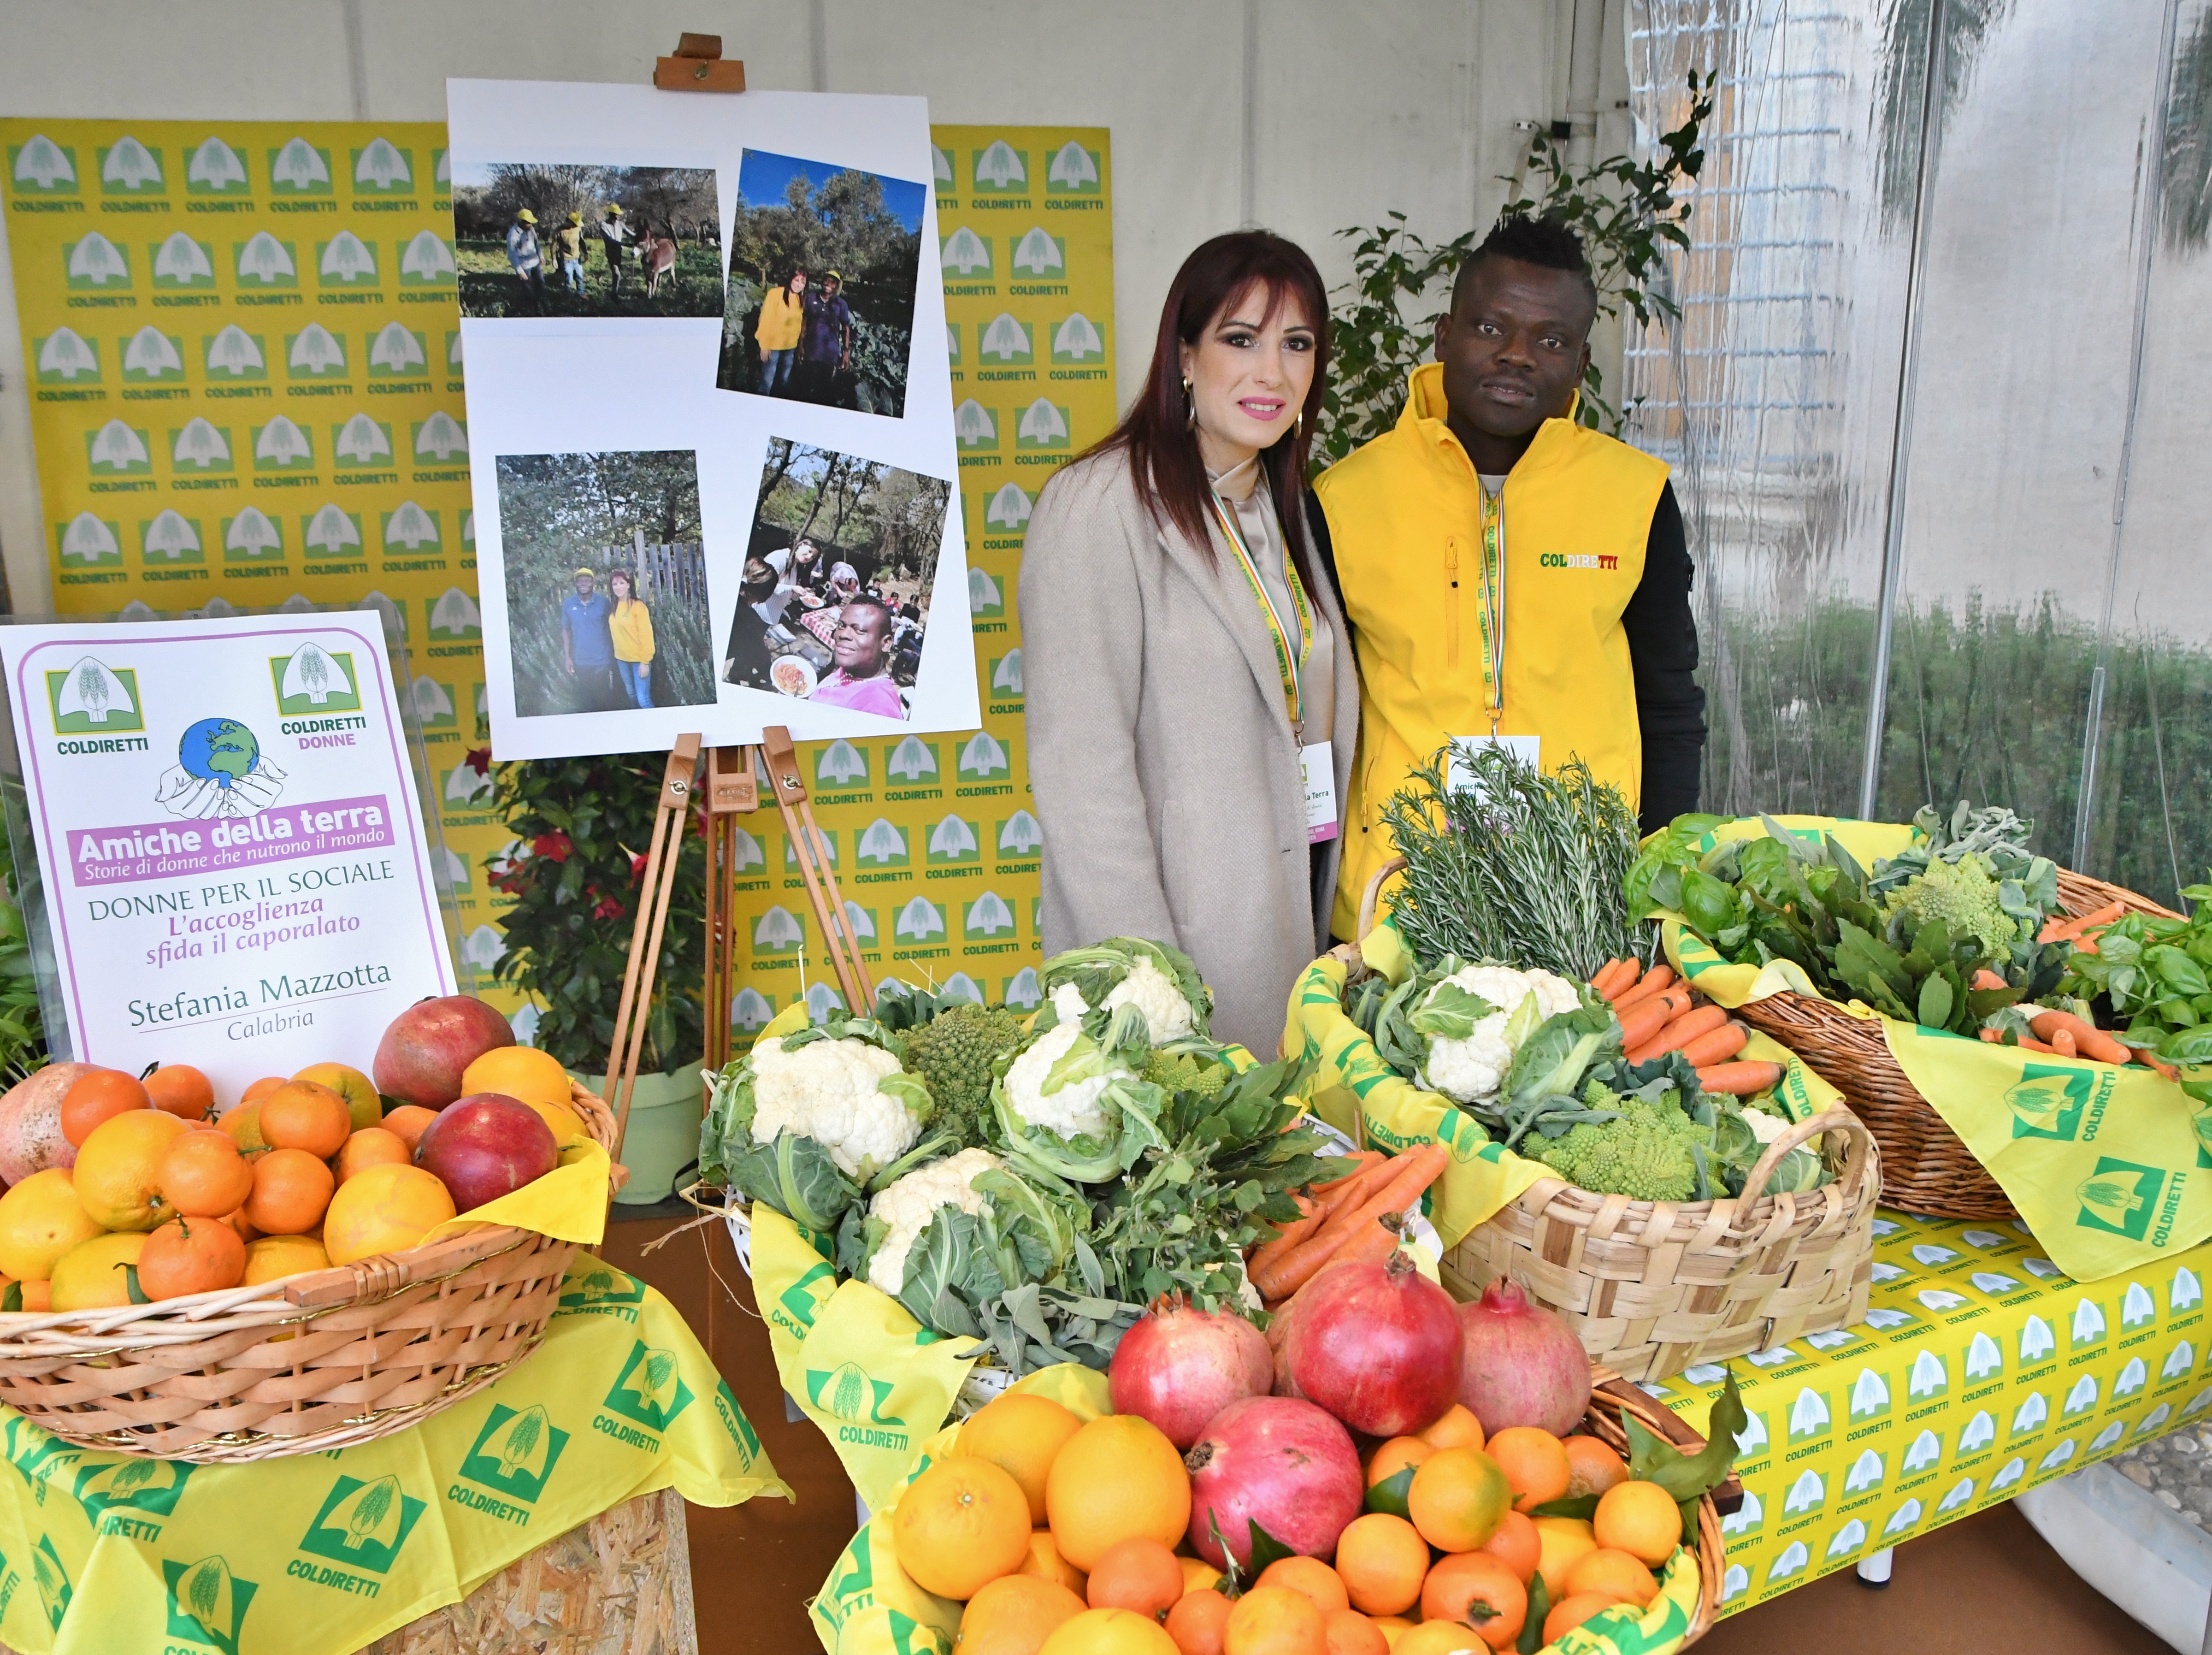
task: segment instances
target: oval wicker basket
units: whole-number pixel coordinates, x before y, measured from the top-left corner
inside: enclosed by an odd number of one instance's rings
[[[338,1449],[400,1431],[494,1382],[542,1339],[578,1244],[495,1225],[396,1254],[260,1284],[103,1311],[0,1315],[0,1401],[64,1440],[86,1447],[203,1463],[239,1463]],[[592,1137],[612,1155],[617,1147],[614,1116],[595,1094],[571,1082],[572,1102]]]
[[[1693,1453],[1704,1441],[1669,1409],[1605,1367],[1594,1369],[1592,1402],[1584,1419],[1585,1428],[1626,1461],[1631,1451],[1621,1415],[1632,1414],[1651,1433]],[[1698,1500],[1697,1560],[1699,1591],[1691,1624],[1675,1648],[1685,1648],[1700,1640],[1711,1627],[1722,1599],[1726,1553],[1720,1520],[1741,1506],[1741,1488],[1732,1476],[1725,1484]]]
[[[1872,1132],[1882,1153],[1883,1204],[1916,1214],[1954,1220],[2003,1222],[2017,1219],[2018,1212],[1998,1184],[1911,1082],[1893,1058],[1879,1022],[1853,1016],[1826,1000],[1787,991],[1743,1005],[1735,1014],[1787,1047],[1838,1090]],[[2081,916],[2118,901],[2132,912],[2178,918],[2170,910],[2125,889],[2062,869],[2058,877],[2060,904],[2069,915]]]

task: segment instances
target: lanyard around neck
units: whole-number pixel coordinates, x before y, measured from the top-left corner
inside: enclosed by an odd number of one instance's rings
[[[1502,486],[1495,496],[1481,488],[1481,518],[1480,618],[1486,674],[1488,680],[1491,735],[1496,737],[1501,721],[1504,697],[1504,672],[1505,642],[1506,584]]]
[[[1303,742],[1302,673],[1311,655],[1315,630],[1312,611],[1290,556],[1286,537],[1283,547],[1283,574],[1293,614],[1292,624],[1287,624],[1258,573],[1255,560],[1239,528],[1234,511],[1216,491],[1209,496],[1216,518],[1254,593],[1276,654],[1286,705],[1294,733]],[[1294,657],[1288,640],[1294,624],[1299,644]]]

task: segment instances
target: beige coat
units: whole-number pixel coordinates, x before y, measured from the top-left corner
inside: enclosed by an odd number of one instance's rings
[[[1219,530],[1210,526],[1214,564],[1176,530],[1155,525],[1139,498],[1125,453],[1112,453],[1070,465],[1048,484],[1030,520],[1018,581],[1030,774],[1043,835],[1042,934],[1046,954],[1122,934],[1170,943],[1191,955],[1216,995],[1213,1033],[1271,1061],[1278,1053],[1294,977],[1328,946],[1327,911],[1314,913],[1299,754],[1285,712],[1276,655],[1254,596]],[[1358,679],[1341,615],[1325,579],[1310,596],[1335,645],[1334,709],[1308,711],[1306,740],[1331,739],[1339,805],[1346,798],[1358,729]],[[1323,891],[1333,890],[1337,841],[1331,842]],[[1306,540],[1304,519],[1284,527]]]

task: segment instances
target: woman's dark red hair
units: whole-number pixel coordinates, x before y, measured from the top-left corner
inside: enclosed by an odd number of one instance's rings
[[[1314,372],[1297,426],[1261,455],[1279,514],[1309,588],[1313,580],[1300,530],[1305,465],[1322,401],[1329,353],[1329,323],[1325,287],[1310,256],[1294,242],[1264,229],[1224,234],[1204,242],[1188,257],[1170,287],[1158,326],[1154,353],[1142,392],[1115,429],[1093,452],[1126,448],[1135,481],[1156,520],[1172,524],[1211,558],[1209,487],[1182,384],[1180,347],[1195,344],[1214,319],[1260,289],[1267,294],[1266,322],[1290,300],[1296,301],[1315,332]]]

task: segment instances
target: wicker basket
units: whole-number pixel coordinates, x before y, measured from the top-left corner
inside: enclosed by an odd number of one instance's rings
[[[1585,1417],[1585,1428],[1626,1461],[1631,1452],[1622,1417],[1631,1414],[1651,1433],[1693,1453],[1705,1441],[1670,1410],[1616,1374],[1601,1367],[1593,1372],[1593,1399]],[[1697,1607],[1677,1648],[1685,1648],[1700,1640],[1711,1628],[1722,1599],[1726,1555],[1720,1519],[1736,1512],[1743,1499],[1741,1485],[1733,1476],[1698,1500],[1696,1554],[1699,1586]]]
[[[1960,1220],[2010,1221],[2019,1215],[2002,1189],[1908,1080],[1894,1059],[1878,1021],[1856,1018],[1824,999],[1785,992],[1744,1004],[1735,1015],[1781,1043],[1844,1094],[1847,1104],[1864,1120],[1881,1148],[1884,1204],[1915,1214]],[[2058,877],[2060,904],[2069,915],[2080,916],[2119,901],[2131,912],[2175,917],[2170,910],[2120,887],[2062,870]]]
[[[1681,1203],[1646,1202],[1586,1191],[1553,1177],[1542,1179],[1467,1235],[1443,1261],[1443,1280],[1459,1299],[1472,1299],[1491,1281],[1505,1277],[1571,1323],[1592,1359],[1635,1381],[1659,1380],[1696,1363],[1721,1360],[1864,1319],[1871,1282],[1874,1214],[1883,1188],[1880,1157],[1870,1133],[1849,1110],[1837,1109],[1796,1125],[1770,1145],[1746,1183],[1760,1189],[1784,1152],[1818,1137],[1829,1148],[1835,1181],[1809,1193]]]
[[[578,1244],[496,1225],[397,1254],[252,1286],[99,1311],[0,1315],[0,1400],[63,1439],[82,1446],[203,1463],[235,1463],[338,1449],[398,1432],[483,1388],[531,1352],[543,1336]],[[572,1102],[595,1141],[615,1152],[615,1118],[597,1096],[572,1082]]]

